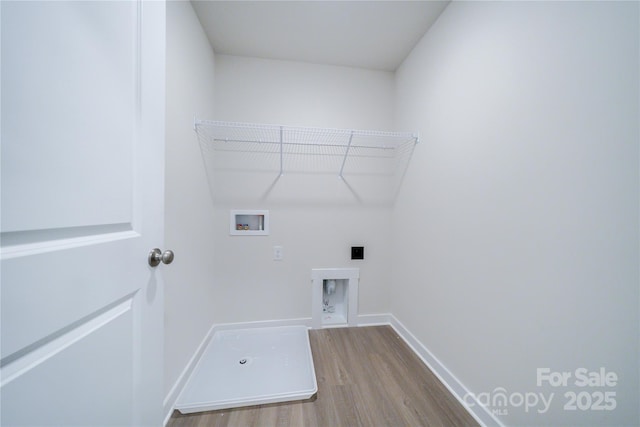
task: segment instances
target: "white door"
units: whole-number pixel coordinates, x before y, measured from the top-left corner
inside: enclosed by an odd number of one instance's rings
[[[160,274],[165,265],[153,268],[146,262],[150,249],[163,246],[163,209],[165,4],[157,1],[15,2],[1,1],[1,126],[1,372],[1,425],[116,426],[162,425],[162,371],[163,291]]]

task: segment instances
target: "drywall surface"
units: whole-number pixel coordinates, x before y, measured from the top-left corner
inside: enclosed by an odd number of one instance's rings
[[[226,55],[217,55],[216,74],[217,87],[215,109],[215,120],[221,120],[303,126],[357,129],[393,130],[393,73],[355,68],[299,62],[242,57]]]
[[[165,395],[169,392],[210,328],[214,320],[213,265],[211,261],[215,253],[214,249],[213,204],[210,196],[206,173],[195,133],[193,129],[193,117],[195,113],[212,114],[213,107],[215,58],[208,41],[189,2],[169,1],[167,6],[167,107],[165,209],[166,213],[165,234],[166,248],[175,251],[175,259],[171,265],[161,265],[165,281]]]
[[[506,425],[638,425],[639,255],[639,17],[638,2],[452,2],[397,72],[396,126],[419,130],[423,139],[415,152],[393,214],[393,287],[390,310]]]
[[[222,323],[311,317],[311,268],[356,267],[361,268],[359,306],[359,314],[383,313],[388,311],[390,239],[389,231],[391,203],[375,200],[375,190],[370,181],[354,175],[339,180],[338,171],[315,170],[313,164],[323,156],[302,156],[292,170],[290,162],[281,178],[277,169],[265,167],[259,154],[250,154],[221,161],[209,177],[216,211],[213,219],[217,255],[213,260],[216,282],[214,305],[217,322]],[[393,73],[295,62],[216,55],[216,83],[215,120],[320,127],[391,130],[393,115]],[[229,236],[229,209],[269,209],[271,230],[269,236]],[[350,246],[365,246],[365,260],[350,261]],[[282,261],[273,261],[273,246],[283,246]]]

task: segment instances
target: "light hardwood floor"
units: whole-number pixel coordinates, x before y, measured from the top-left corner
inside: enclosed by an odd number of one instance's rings
[[[475,426],[479,425],[395,332],[390,326],[310,330],[310,340],[318,385],[318,394],[313,398],[305,401],[214,411],[196,414],[183,415],[175,411],[167,427],[228,427],[261,426],[293,427],[384,426]]]

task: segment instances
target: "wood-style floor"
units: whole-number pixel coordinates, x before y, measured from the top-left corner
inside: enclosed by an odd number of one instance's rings
[[[214,411],[195,414],[183,415],[175,410],[167,427],[222,427],[267,426],[290,427],[387,426],[477,426],[478,424],[395,332],[390,326],[310,330],[310,340],[319,391],[314,398],[304,401]]]

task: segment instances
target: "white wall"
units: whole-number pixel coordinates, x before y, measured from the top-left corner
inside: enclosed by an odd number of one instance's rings
[[[638,3],[608,2],[453,2],[397,71],[396,126],[421,131],[422,143],[417,147],[394,212],[392,312],[474,393],[491,392],[503,386],[508,396],[515,392],[556,393],[546,414],[509,405],[502,421],[508,425],[638,425],[639,242],[639,46]],[[566,387],[537,387],[537,368],[573,372],[580,368],[613,371],[620,378],[616,387],[576,388],[574,374]],[[568,393],[615,391],[617,406],[613,411],[563,410]]]
[[[361,267],[359,313],[366,314],[388,312],[390,203],[376,203],[365,196],[373,192],[371,186],[363,184],[351,189],[334,174],[288,172],[276,182],[277,171],[259,172],[250,165],[257,157],[249,155],[241,160],[250,166],[239,174],[222,168],[213,174],[211,180],[215,209],[213,220],[217,255],[213,260],[216,282],[214,305],[216,321],[222,323],[311,317],[311,269],[318,267]],[[392,126],[393,108],[393,73],[302,63],[216,55],[216,94],[214,119],[218,120],[323,127],[389,130]],[[229,209],[269,209],[271,216],[271,235],[262,237],[229,236]],[[365,261],[350,261],[351,245],[365,245]],[[273,245],[283,245],[284,261],[273,261]]]
[[[162,267],[165,280],[165,396],[169,393],[182,371],[213,324],[215,312],[213,308],[214,295],[213,276],[214,239],[213,208],[205,170],[196,135],[193,130],[193,114],[207,116],[213,113],[214,78],[214,54],[190,3],[186,1],[169,1],[167,5],[167,102],[165,210],[166,215],[165,246],[175,251],[175,260],[171,265]]]
[[[327,127],[355,129],[393,130],[393,73],[355,68],[288,61],[241,57],[226,55],[217,55],[216,73],[217,88],[215,108],[216,120],[238,121],[303,126]]]

